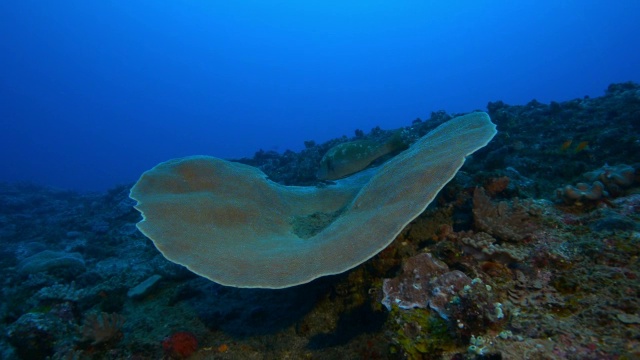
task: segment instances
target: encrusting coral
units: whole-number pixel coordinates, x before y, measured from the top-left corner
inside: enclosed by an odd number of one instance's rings
[[[532,208],[528,207],[516,198],[514,198],[512,205],[505,201],[494,204],[486,194],[483,188],[477,187],[473,194],[473,206],[474,224],[477,229],[486,232],[499,239],[504,241],[517,242],[521,241],[531,236],[533,229],[531,220],[530,222]]]
[[[456,270],[450,271],[446,264],[436,259],[429,253],[423,253],[405,260],[403,267],[402,275],[392,279],[385,279],[383,285],[384,298],[382,302],[390,311],[393,305],[405,309],[430,307],[439,312],[443,310],[443,306],[460,290],[472,281],[463,273]],[[443,318],[447,317],[443,312]]]

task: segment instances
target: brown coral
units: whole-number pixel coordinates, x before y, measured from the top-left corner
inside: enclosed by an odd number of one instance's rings
[[[506,176],[501,177],[493,178],[488,179],[483,186],[489,195],[493,196],[502,192],[507,189],[510,182],[510,178]]]
[[[534,229],[533,222],[530,220],[532,215],[529,210],[526,203],[522,203],[515,197],[511,205],[506,201],[502,201],[496,204],[491,201],[483,188],[479,187],[475,189],[473,196],[473,206],[474,224],[477,230],[485,232],[500,240],[505,241],[518,242],[531,237]]]

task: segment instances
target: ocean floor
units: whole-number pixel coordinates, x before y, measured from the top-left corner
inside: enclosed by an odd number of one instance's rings
[[[489,103],[486,110],[498,128],[498,134],[486,147],[475,153],[423,214],[410,223],[389,247],[363,264],[343,274],[321,278],[306,284],[282,290],[240,289],[218,285],[166,260],[135,225],[141,218],[128,194],[131,184],[97,194],[82,194],[27,184],[0,184],[0,267],[3,273],[0,308],[0,359],[640,359],[640,86],[633,83],[611,84],[603,96],[546,104],[535,101],[515,106],[498,101]],[[253,158],[237,160],[260,168],[274,181],[287,185],[322,186],[315,176],[322,157],[332,146],[355,139],[379,140],[392,132],[376,128],[368,132],[354,129],[354,135],[319,144],[307,140],[303,152],[257,152]],[[436,111],[429,119],[409,121],[402,134],[409,144],[455,115]]]

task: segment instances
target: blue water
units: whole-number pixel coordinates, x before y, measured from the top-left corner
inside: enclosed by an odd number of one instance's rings
[[[464,112],[484,108],[489,101],[502,100],[511,104],[523,104],[534,98],[543,102],[601,95],[610,82],[640,81],[640,54],[637,43],[640,32],[640,2],[635,0],[597,1],[273,1],[93,1],[79,0],[45,1],[0,1],[0,181],[27,181],[75,190],[99,190],[135,181],[142,172],[169,158],[200,154],[229,158],[252,156],[256,150],[300,150],[305,140],[321,141],[373,127],[394,128],[407,125],[417,117],[428,118],[431,111]]]

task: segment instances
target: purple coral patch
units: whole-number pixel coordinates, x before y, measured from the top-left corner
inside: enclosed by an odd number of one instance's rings
[[[422,253],[406,260],[403,265],[403,272],[398,277],[391,279],[385,279],[383,285],[384,296],[382,303],[390,310],[394,304],[403,309],[418,308],[430,308],[438,312],[443,318],[447,318],[445,307],[465,285],[471,284],[471,279],[459,270],[450,271],[446,264],[436,259],[429,253]]]

